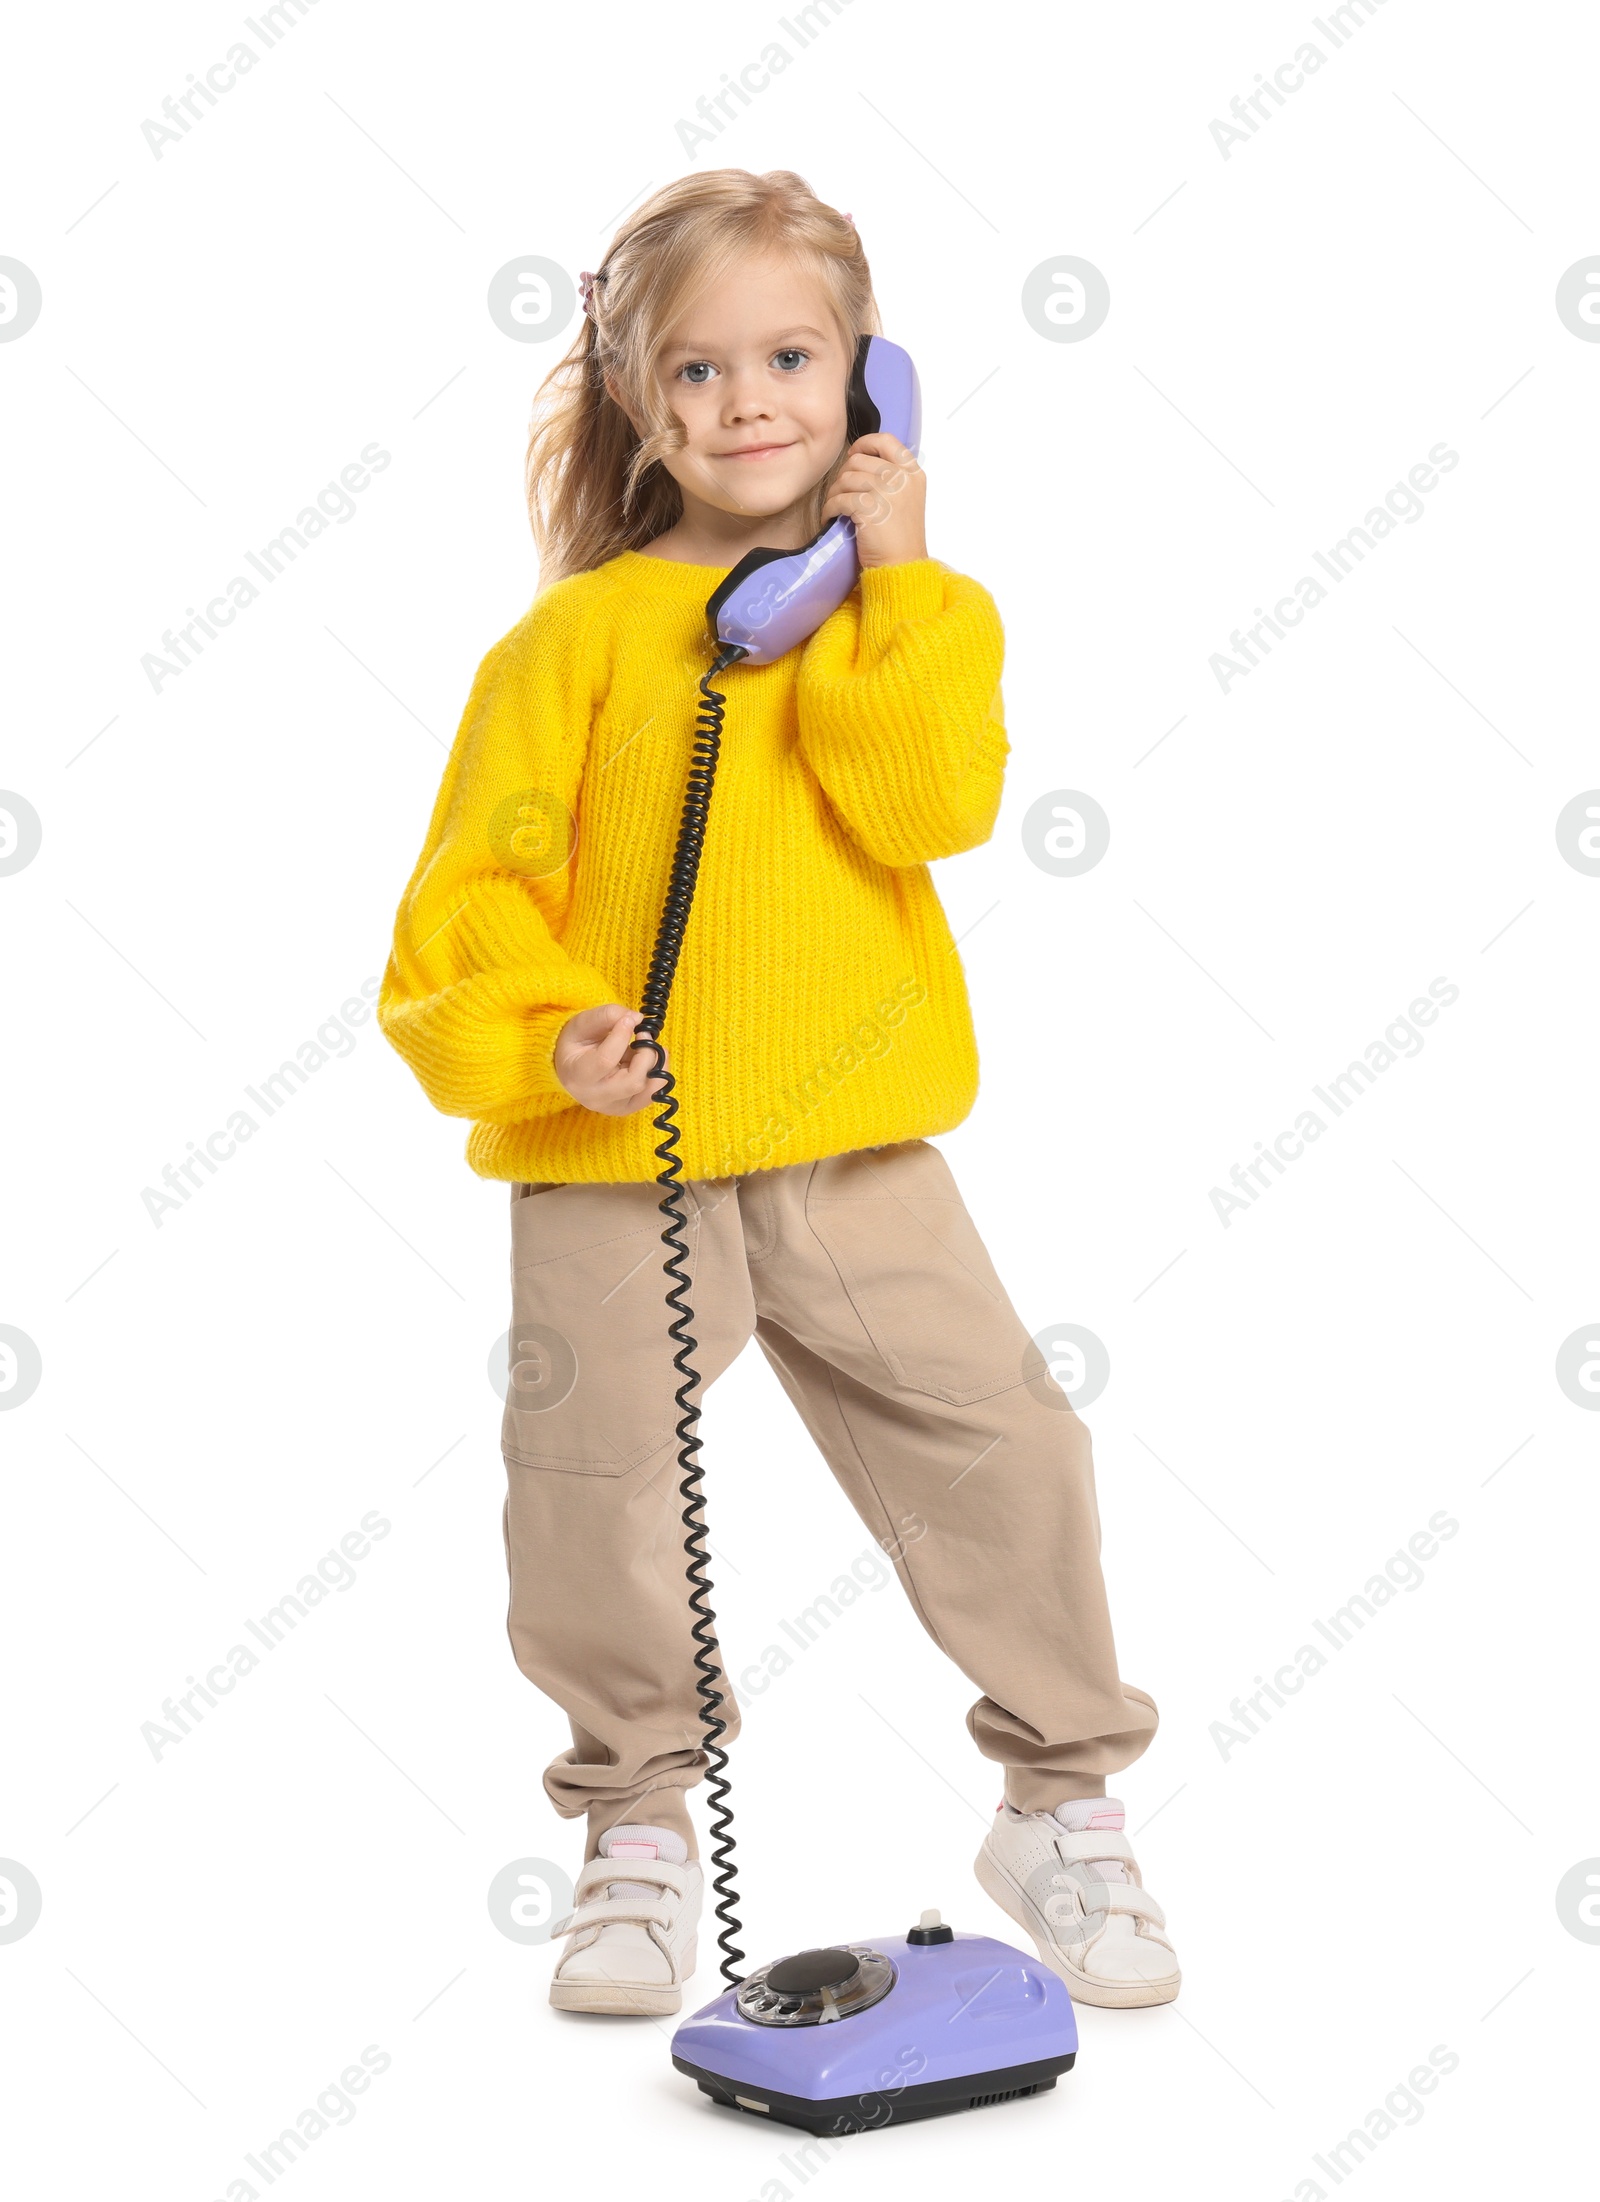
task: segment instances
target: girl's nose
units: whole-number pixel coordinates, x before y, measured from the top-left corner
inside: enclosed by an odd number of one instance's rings
[[[735,385],[731,391],[728,402],[728,414],[731,421],[741,421],[753,418],[772,418],[773,408],[770,396],[758,382],[745,386]]]

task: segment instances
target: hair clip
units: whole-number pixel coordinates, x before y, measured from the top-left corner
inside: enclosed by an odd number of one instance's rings
[[[591,298],[595,277],[591,271],[580,271],[578,282],[582,307],[585,314],[591,314]]]

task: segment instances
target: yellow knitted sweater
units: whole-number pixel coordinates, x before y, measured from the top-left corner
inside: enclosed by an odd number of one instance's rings
[[[735,664],[716,683],[728,702],[697,891],[661,1035],[676,1083],[683,1177],[714,1178],[945,1131],[962,1121],[977,1095],[978,1063],[963,975],[927,863],[981,844],[994,828],[1008,747],[1001,710],[1002,627],[992,598],[978,583],[929,558],[865,571],[851,597],[801,646],[770,665]],[[561,1086],[552,1064],[556,1034],[574,1012],[612,1002],[639,1008],[681,816],[700,681],[710,661],[705,604],[723,571],[629,551],[549,587],[480,664],[396,925],[378,1005],[379,1024],[441,1112],[474,1120],[465,1157],[480,1176],[509,1180],[653,1181],[659,1174],[654,1104],[622,1117],[587,1110]]]

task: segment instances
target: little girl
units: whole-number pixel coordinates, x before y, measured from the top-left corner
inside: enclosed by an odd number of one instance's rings
[[[980,1883],[1084,2002],[1135,2007],[1173,1999],[1179,1967],[1104,1782],[1145,1750],[1158,1722],[1152,1699],[1119,1678],[1102,1577],[1090,1439],[1013,1309],[932,1136],[960,1124],[977,1094],[977,1056],[961,968],[927,865],[989,838],[1008,754],[1000,701],[1002,625],[987,590],[926,552],[924,472],[892,434],[846,439],[846,390],[859,336],[881,326],[857,232],[793,173],[721,170],[668,184],[624,223],[585,292],[581,334],[543,388],[526,470],[542,583],[531,608],[480,664],[396,927],[378,1008],[382,1028],[440,1111],[472,1120],[466,1160],[510,1186],[513,1368],[503,1425],[510,1638],[520,1668],[568,1713],[573,1741],[543,1776],[557,1813],[587,1819],[586,1852],[550,1993],[559,2008],[671,2014],[693,1969],[702,1883],[686,1792],[705,1775],[677,1483],[676,1386],[662,1266],[655,1051],[631,1044],[682,810],[699,682],[711,662],[705,600],[749,549],[798,550],[839,514],[856,524],[860,583],[802,647],[722,676],[728,718],[695,898],[662,1036],[679,1100],[697,1368],[703,1393],[754,1335],[836,1478],[893,1563],[919,1620],[981,1692],[967,1719],[977,1749],[1004,1771],[1003,1797],[975,1864]],[[724,1678],[725,1743],[740,1719]]]

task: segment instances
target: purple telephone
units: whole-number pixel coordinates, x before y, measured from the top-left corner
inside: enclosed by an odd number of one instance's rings
[[[679,2024],[672,2038],[672,2064],[715,2103],[822,2135],[844,2135],[1049,2092],[1077,2060],[1077,2029],[1069,1989],[1052,1968],[1003,1942],[953,1930],[931,1909],[909,1933],[798,1953],[765,1966]]]
[[[811,543],[796,551],[753,549],[729,572],[707,602],[708,620],[720,646],[736,646],[749,662],[771,663],[807,637],[842,603],[859,578],[854,524],[843,516],[830,523]],[[920,387],[909,353],[884,337],[868,334],[859,339],[847,399],[847,440],[885,430],[917,453],[921,429]]]

